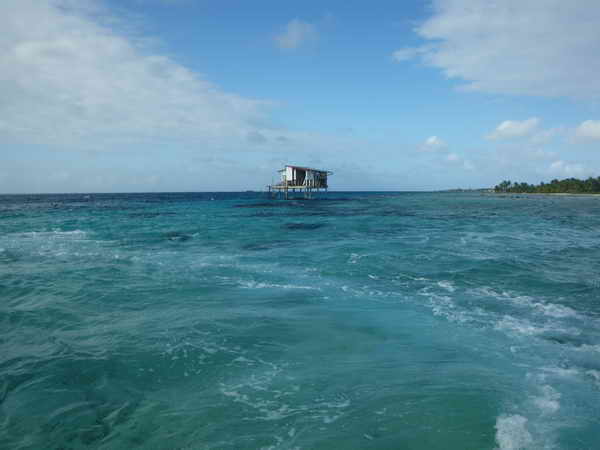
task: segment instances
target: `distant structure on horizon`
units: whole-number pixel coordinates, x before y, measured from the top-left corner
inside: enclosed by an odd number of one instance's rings
[[[272,184],[268,186],[269,193],[274,196],[281,195],[288,200],[290,191],[293,193],[298,192],[303,193],[305,198],[311,198],[313,191],[319,192],[323,188],[326,192],[328,188],[328,176],[333,175],[333,172],[325,170],[304,167],[291,165],[286,165],[283,169],[277,170],[280,174],[280,180],[277,184]]]

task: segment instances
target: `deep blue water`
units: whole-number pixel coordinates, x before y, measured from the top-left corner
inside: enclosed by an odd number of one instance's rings
[[[254,193],[205,193],[199,194],[50,195],[0,196],[0,448],[13,449],[479,449],[598,449],[600,437],[600,197],[406,193],[330,193],[317,200],[273,201]]]

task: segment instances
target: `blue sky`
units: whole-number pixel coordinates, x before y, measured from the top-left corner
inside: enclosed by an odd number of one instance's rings
[[[492,186],[504,179],[537,182],[554,178],[600,176],[600,26],[600,3],[594,1],[533,0],[529,1],[437,0],[430,2],[307,1],[303,2],[178,0],[4,0],[0,5],[0,141],[0,192],[80,192],[261,190],[286,162],[334,170],[333,189],[416,190]]]

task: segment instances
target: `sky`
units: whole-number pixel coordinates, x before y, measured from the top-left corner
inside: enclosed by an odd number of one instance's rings
[[[330,186],[333,190],[428,190],[490,187],[506,179],[536,183],[556,178],[600,176],[600,3],[596,0],[503,0],[365,1],[348,0],[292,1],[198,0],[0,0],[0,193],[228,191],[265,189],[285,163],[332,170]]]

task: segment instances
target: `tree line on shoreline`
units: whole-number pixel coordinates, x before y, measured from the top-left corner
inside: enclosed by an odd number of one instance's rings
[[[600,177],[595,178],[591,177],[584,180],[573,178],[569,178],[561,180],[554,179],[547,183],[542,182],[536,185],[525,183],[514,183],[508,180],[503,181],[494,187],[494,192],[517,193],[600,193]]]

